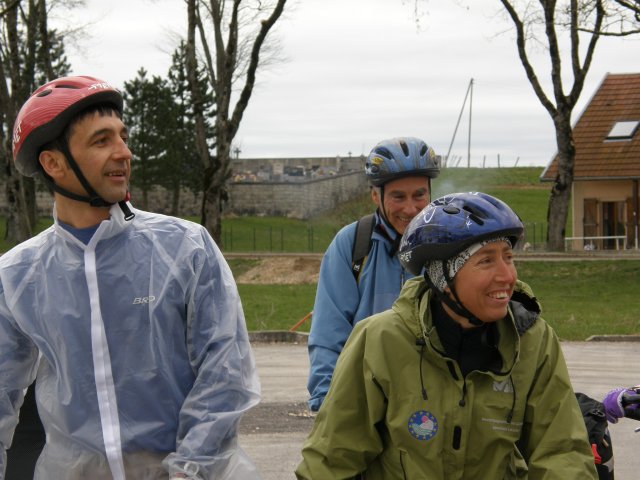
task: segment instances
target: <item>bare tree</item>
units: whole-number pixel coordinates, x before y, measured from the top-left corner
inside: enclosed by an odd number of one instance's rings
[[[221,213],[222,201],[226,194],[226,183],[230,175],[231,147],[252,94],[256,79],[256,71],[262,63],[262,55],[267,35],[283,12],[287,0],[208,0],[187,0],[188,12],[187,69],[194,105],[198,151],[204,163],[204,182],[201,221],[219,244],[221,237]],[[203,94],[195,83],[197,63],[196,54],[198,39],[215,98],[217,109],[215,124],[215,154],[209,153],[205,136],[205,128],[201,108]]]
[[[0,0],[0,159],[5,163],[4,178],[6,185],[7,210],[5,239],[10,242],[17,243],[31,236],[36,222],[35,181],[31,178],[25,178],[17,173],[12,160],[12,128],[20,107],[37,85],[46,79],[65,72],[68,68],[62,42],[62,36],[54,30],[50,30],[47,25],[48,7],[46,0]]]
[[[640,0],[613,0],[613,7],[620,14],[619,17],[615,23],[616,30],[608,29],[605,33],[605,35],[612,36],[625,36],[640,33]],[[635,27],[630,27],[627,20],[631,23],[635,23]],[[631,15],[631,20],[628,19],[627,15]]]
[[[624,21],[624,13],[615,7],[619,4],[619,0],[569,0],[565,1],[549,0],[528,1],[500,0],[515,28],[518,54],[528,79],[540,101],[551,117],[555,127],[558,171],[551,190],[547,213],[548,223],[548,249],[555,251],[564,250],[565,226],[567,222],[574,168],[575,148],[571,123],[571,115],[583,90],[585,79],[590,67],[598,40],[615,26]],[[552,94],[547,95],[530,60],[528,47],[543,44],[548,53],[551,67],[550,75]],[[563,40],[567,46],[567,53],[574,83],[565,87],[567,76],[563,76]],[[586,48],[581,52],[581,39],[586,40]],[[566,32],[566,39],[561,37]]]

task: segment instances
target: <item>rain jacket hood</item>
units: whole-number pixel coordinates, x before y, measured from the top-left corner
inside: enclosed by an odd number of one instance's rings
[[[188,478],[258,478],[255,468],[236,443],[236,430],[241,414],[259,401],[259,385],[236,285],[226,262],[203,226],[171,217],[135,210],[135,219],[126,222],[118,205],[111,207],[111,219],[102,222],[86,246],[56,222],[53,226],[0,257],[0,443],[3,452],[0,475],[4,469],[4,449],[9,448],[24,390],[37,375],[37,404],[48,438],[36,468],[35,479],[116,478],[156,479],[178,472],[189,473]],[[107,471],[105,478],[97,473]]]
[[[415,479],[458,480],[527,478],[533,480],[597,478],[584,424],[570,381],[557,337],[540,315],[540,309],[527,284],[518,281],[507,317],[497,323],[499,337],[496,343],[503,365],[496,371],[472,371],[464,377],[457,363],[446,356],[431,317],[429,302],[431,294],[422,278],[414,278],[406,283],[399,298],[391,309],[360,322],[355,328],[338,361],[331,386],[302,452],[303,460],[296,472],[299,479],[350,478],[364,472],[367,480]],[[516,441],[528,466],[528,473],[521,469]]]

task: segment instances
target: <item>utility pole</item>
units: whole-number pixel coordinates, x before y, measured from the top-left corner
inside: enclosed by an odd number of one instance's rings
[[[452,138],[447,154],[446,158],[448,159],[451,151],[452,146],[454,142],[458,127],[466,104],[467,98],[471,97],[470,102],[472,101],[473,77],[471,79],[466,92],[462,107],[459,114]],[[470,156],[471,134],[471,123],[472,109],[470,103],[469,116],[469,121],[468,144],[468,153],[467,166],[470,167]]]
[[[469,94],[470,101],[469,114],[468,147],[467,168],[470,168],[470,161],[471,153],[470,155],[471,147],[471,136],[472,114],[472,110],[473,88],[473,78],[471,78],[469,86]]]

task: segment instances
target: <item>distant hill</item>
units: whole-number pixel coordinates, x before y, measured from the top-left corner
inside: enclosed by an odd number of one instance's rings
[[[546,214],[550,185],[541,183],[539,179],[544,167],[510,167],[508,168],[453,168],[443,169],[439,176],[432,182],[433,191],[432,195],[433,199],[449,193],[468,191],[481,191],[497,197],[504,201],[512,207],[525,223],[546,223]],[[368,193],[357,199],[346,202],[328,214],[322,214],[311,222],[332,223],[339,225],[343,225],[356,219],[372,210],[372,204]]]
[[[508,168],[451,168],[443,169],[440,174],[433,182],[433,192],[436,197],[448,193],[459,191],[484,191],[491,188],[538,188],[542,190],[549,190],[549,185],[540,183],[540,176],[544,167],[512,167]]]

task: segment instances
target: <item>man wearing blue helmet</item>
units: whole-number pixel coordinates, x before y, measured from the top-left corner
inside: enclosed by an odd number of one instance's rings
[[[540,315],[540,306],[527,285],[517,279],[512,250],[523,234],[523,226],[516,214],[502,201],[483,193],[459,193],[435,200],[413,219],[403,235],[399,251],[400,263],[416,277],[408,281],[391,309],[364,320],[355,327],[337,363],[331,386],[302,452],[303,459],[296,472],[298,479],[357,478],[361,474],[369,480],[397,478],[442,480],[511,479],[545,480],[556,479],[598,479],[583,419],[571,385],[558,338]],[[523,469],[519,452],[527,464]]]
[[[360,229],[367,217],[344,227],[336,236],[326,251],[321,266],[308,345],[310,362],[308,389],[310,394],[309,407],[312,412],[318,411],[327,392],[337,359],[354,325],[364,318],[389,308],[397,297],[407,275],[395,256],[402,235],[410,221],[429,202],[431,189],[430,180],[438,175],[439,170],[435,153],[424,141],[416,138],[392,138],[381,142],[374,147],[366,160],[365,173],[370,184],[372,200],[377,207],[375,214],[369,217],[371,228],[364,228],[361,238],[367,241],[362,259],[355,258],[358,243],[356,231]]]

